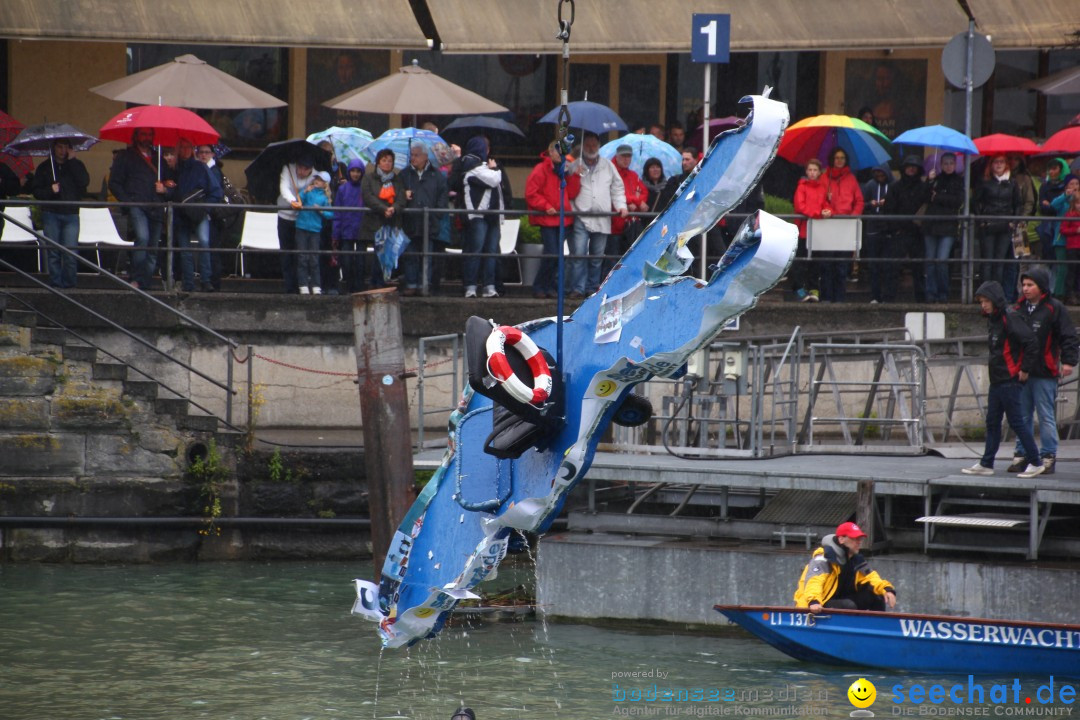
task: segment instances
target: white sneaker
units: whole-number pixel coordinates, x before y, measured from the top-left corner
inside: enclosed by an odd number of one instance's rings
[[[306,286],[300,286],[299,289],[299,294],[302,295],[308,295],[310,291],[309,292],[309,288]]]
[[[498,293],[493,285],[486,285],[481,297],[488,298],[498,297]]]
[[[321,295],[322,293],[321,287],[316,286],[311,289],[311,293],[314,295]]]
[[[476,286],[466,286],[464,297],[467,298],[473,298],[477,297]]]
[[[1029,464],[1024,472],[1019,473],[1016,477],[1023,478],[1031,478],[1043,473],[1046,468],[1043,464],[1033,465],[1034,464]]]
[[[994,475],[994,469],[983,466],[981,463],[977,463],[970,467],[964,468],[960,471],[964,474],[971,475],[990,476]]]

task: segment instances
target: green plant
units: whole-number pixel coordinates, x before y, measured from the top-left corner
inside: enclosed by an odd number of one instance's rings
[[[336,514],[334,510],[328,509],[318,511],[317,516],[320,518],[328,519],[332,519],[336,518]]]
[[[286,467],[279,448],[275,448],[274,452],[268,462],[268,466],[269,478],[271,482],[294,482],[294,477],[291,469]]]
[[[522,217],[518,237],[518,244],[542,244],[540,227],[529,223],[527,217]]]
[[[794,214],[794,206],[791,200],[777,196],[765,194],[765,210],[770,213],[778,215],[787,214]]]
[[[188,477],[198,485],[200,500],[203,506],[204,526],[197,531],[204,536],[212,534],[219,536],[221,531],[216,521],[222,514],[221,498],[225,485],[231,478],[231,471],[224,464],[215,442],[211,439],[206,454],[195,458],[188,468]]]
[[[863,435],[866,440],[875,440],[881,438],[881,425],[870,423],[866,423]],[[877,419],[877,413],[872,411],[869,416],[870,419]],[[859,413],[859,417],[864,418],[867,416],[863,413]]]
[[[414,470],[414,481],[415,487],[419,490],[423,489],[433,476],[435,472],[434,470]]]

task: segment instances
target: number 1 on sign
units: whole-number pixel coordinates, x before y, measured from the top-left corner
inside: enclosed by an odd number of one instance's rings
[[[717,53],[717,21],[714,19],[699,29],[700,33],[706,35],[708,44],[707,54],[714,57]]]

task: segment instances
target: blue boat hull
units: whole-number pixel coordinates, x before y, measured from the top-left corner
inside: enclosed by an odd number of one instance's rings
[[[1044,675],[1080,677],[1080,625],[1054,624],[899,613],[831,609],[815,615],[804,609],[789,607],[715,605],[715,609],[746,630],[784,653],[801,660],[824,664],[882,668],[908,671],[973,674]]]

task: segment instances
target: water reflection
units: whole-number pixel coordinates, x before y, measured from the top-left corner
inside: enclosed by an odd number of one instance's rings
[[[644,703],[614,702],[618,692],[657,686],[712,689],[740,694],[741,703],[693,702],[673,708],[685,717],[721,715],[726,708],[818,707],[824,717],[848,717],[847,686],[862,674],[797,663],[749,638],[711,637],[538,622],[455,627],[411,649],[381,652],[372,625],[348,614],[354,596],[350,578],[370,575],[370,568],[338,563],[242,563],[127,567],[51,566],[0,566],[0,716],[5,720],[57,719],[124,720],[212,718],[216,720],[374,718],[447,719],[461,703],[475,708],[479,720],[531,720],[537,718],[602,718]],[[879,687],[878,715],[894,714],[884,700],[894,682],[937,682],[933,678],[862,673]]]

